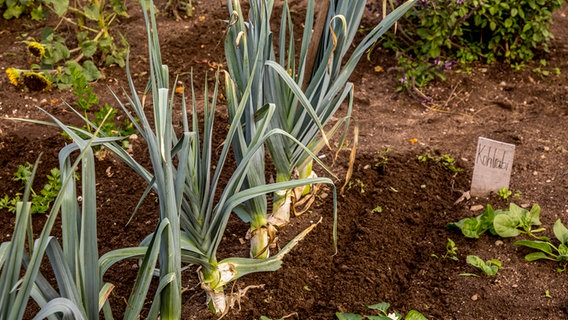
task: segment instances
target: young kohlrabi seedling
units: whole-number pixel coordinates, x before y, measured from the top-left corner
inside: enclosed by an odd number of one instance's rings
[[[446,247],[446,252],[445,254],[441,256],[441,258],[446,259],[450,259],[455,261],[459,260],[457,256],[457,247],[452,239],[448,238],[447,240]],[[440,258],[435,254],[430,255],[434,257],[436,258]]]
[[[450,259],[455,261],[459,260],[457,256],[457,247],[452,239],[448,238],[447,240],[446,247],[446,253],[441,257],[445,259]]]
[[[544,228],[532,229],[533,226],[540,226],[541,223],[539,219],[540,211],[538,204],[533,205],[530,211],[520,207],[512,202],[508,210],[494,210],[489,204],[483,214],[479,216],[470,218],[466,218],[454,223],[450,223],[446,226],[459,228],[466,237],[471,238],[479,238],[479,236],[488,231],[493,235],[497,235],[504,238],[517,236],[522,233],[537,238],[533,233],[544,231]]]
[[[559,218],[553,226],[553,231],[556,238],[560,243],[558,246],[553,245],[550,240],[521,240],[517,241],[512,245],[525,246],[539,251],[527,254],[524,258],[528,261],[534,261],[543,259],[556,261],[562,263],[563,267],[558,269],[559,272],[564,271],[568,262],[568,230],[561,221]]]
[[[501,199],[506,200],[513,194],[511,190],[509,190],[506,186],[498,191],[498,194]]]
[[[482,259],[477,256],[473,255],[468,255],[466,259],[467,263],[479,269],[486,275],[490,276],[495,275],[502,266],[501,260],[496,259],[492,259],[487,261],[483,261]],[[460,275],[469,276],[478,276],[475,274],[465,273]]]
[[[434,156],[429,153],[424,153],[426,154],[420,155],[418,156],[418,160],[421,162],[426,162],[431,161],[435,163],[441,167],[453,173],[458,173],[462,171],[462,168],[456,167],[456,163],[455,159],[451,156],[447,154],[446,154],[439,156]]]
[[[427,318],[419,312],[415,310],[410,310],[404,318],[403,318],[401,314],[397,312],[388,312],[389,307],[390,309],[390,304],[386,302],[382,302],[374,305],[365,306],[365,308],[376,311],[379,315],[363,315],[351,313],[345,313],[337,312],[336,315],[339,320],[362,320],[364,319],[375,320],[427,320]]]

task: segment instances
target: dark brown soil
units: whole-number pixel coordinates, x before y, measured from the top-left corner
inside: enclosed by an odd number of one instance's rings
[[[548,59],[550,68],[559,68],[561,74],[544,77],[533,71],[537,62],[518,72],[498,64],[473,66],[471,73],[452,72],[447,81],[436,83],[423,91],[434,99],[426,105],[407,94],[395,92],[396,72],[393,68],[392,56],[379,50],[373,54],[371,61],[362,60],[352,80],[356,86],[355,116],[360,132],[358,152],[351,184],[339,201],[339,245],[335,255],[331,238],[332,222],[330,189],[324,189],[310,212],[296,218],[281,233],[281,245],[311,223],[323,216],[323,222],[285,258],[283,268],[276,272],[245,277],[235,284],[234,291],[259,284],[264,287],[250,289],[225,319],[259,319],[262,315],[276,319],[290,315],[290,319],[334,319],[336,311],[365,313],[363,306],[385,301],[391,303],[393,309],[403,313],[417,309],[430,319],[568,319],[568,281],[555,262],[526,262],[523,257],[528,251],[511,245],[515,241],[483,235],[479,240],[468,240],[458,232],[446,228],[446,223],[482,213],[470,211],[471,206],[491,204],[498,208],[506,208],[509,204],[495,195],[487,198],[473,198],[455,205],[455,201],[470,187],[476,143],[480,136],[515,144],[516,150],[510,189],[520,191],[523,196],[510,200],[525,206],[537,203],[542,207],[541,220],[550,236],[553,222],[560,218],[568,223],[568,183],[566,122],[568,114],[568,5],[556,12],[553,28],[555,36]],[[198,92],[207,72],[212,76],[216,63],[223,63],[224,20],[228,16],[224,1],[203,1],[194,1],[195,14],[178,22],[165,12],[158,17],[164,62],[187,84],[189,71],[193,68]],[[154,229],[157,218],[156,199],[149,197],[130,224],[126,224],[146,186],[123,164],[110,156],[98,162],[99,244],[101,254],[120,247],[135,246]],[[17,186],[11,179],[18,164],[32,162],[43,152],[39,177],[58,165],[57,154],[66,141],[57,130],[42,126],[0,119],[0,196],[17,192]],[[35,108],[38,104],[68,123],[81,123],[64,105],[65,100],[73,102],[70,92],[54,91],[43,93],[20,91],[9,84],[5,76],[0,78],[0,116],[45,119],[44,115]],[[37,37],[43,24],[20,19],[11,21],[0,20],[0,67],[25,67],[23,33]],[[138,87],[142,90],[146,84],[147,50],[143,17],[135,1],[128,1],[130,18],[121,18],[117,26],[131,44],[131,65]],[[184,272],[183,319],[216,319],[208,312],[195,272]],[[138,267],[133,261],[112,267],[106,279],[118,285],[110,299],[116,310],[123,310]],[[125,70],[115,67],[104,68],[105,78],[93,84],[102,101],[114,104],[107,86],[117,92],[127,87]],[[239,243],[248,228],[237,221],[232,221],[227,230],[221,256],[247,256],[247,248]],[[465,277],[459,274],[478,272],[465,261],[467,255],[477,255],[485,260],[497,258],[504,263],[496,276]],[[433,163],[421,163],[417,156],[426,153],[453,156],[463,171],[455,174]],[[15,217],[3,209],[0,213],[0,242],[10,240]],[[448,238],[456,241],[459,261],[442,258]],[[332,167],[342,174],[346,171],[348,151],[342,151]],[[135,155],[144,162],[145,154],[143,140],[134,142]],[[386,147],[391,148],[386,164],[378,170],[375,166]],[[34,218],[35,231],[40,229],[45,217],[37,214]],[[364,19],[367,26],[378,21],[369,11]],[[292,1],[293,12],[301,11],[304,5],[299,1]],[[226,123],[226,117],[219,110],[218,124]],[[385,73],[372,72],[377,64],[386,69]],[[382,212],[372,211],[380,205]]]

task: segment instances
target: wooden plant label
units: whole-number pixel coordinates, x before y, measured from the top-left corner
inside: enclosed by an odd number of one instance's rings
[[[509,188],[510,177],[511,175],[515,149],[515,145],[501,142],[482,137],[479,137],[475,159],[470,195],[475,196],[484,196],[491,192],[496,192],[503,188]]]

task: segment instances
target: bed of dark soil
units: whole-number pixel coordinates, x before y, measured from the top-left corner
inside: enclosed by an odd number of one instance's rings
[[[568,281],[566,273],[558,273],[556,262],[526,262],[523,257],[529,251],[511,245],[515,241],[485,235],[477,240],[466,239],[458,232],[446,228],[446,223],[482,213],[470,211],[472,206],[491,204],[497,208],[506,208],[509,204],[495,195],[454,203],[470,186],[477,140],[481,136],[517,145],[510,189],[521,192],[522,196],[508,199],[526,207],[536,203],[542,207],[541,220],[550,236],[553,222],[560,218],[568,222],[567,118],[568,114],[568,5],[555,13],[552,49],[546,57],[550,68],[559,68],[561,74],[544,77],[533,71],[537,62],[518,72],[499,64],[473,66],[471,73],[450,72],[447,80],[423,89],[433,99],[426,104],[394,89],[398,76],[389,53],[377,50],[370,61],[362,60],[352,79],[356,86],[355,116],[360,133],[358,151],[351,185],[339,199],[339,241],[336,255],[331,241],[332,217],[330,190],[323,189],[309,212],[292,220],[292,224],[281,231],[281,244],[314,221],[324,219],[285,259],[283,267],[277,272],[253,275],[239,280],[233,290],[262,285],[247,292],[225,319],[258,319],[262,316],[278,319],[334,319],[336,311],[365,313],[363,306],[385,301],[391,303],[393,309],[403,313],[415,308],[430,319],[568,319]],[[214,67],[224,62],[223,39],[227,9],[223,1],[194,1],[195,14],[178,21],[164,11],[158,17],[164,62],[169,65],[172,74],[182,74],[180,81],[189,81],[188,72],[193,68],[199,92],[207,72],[213,74]],[[128,167],[109,156],[98,161],[99,245],[101,254],[116,248],[136,245],[154,229],[157,218],[156,202],[149,198],[130,224],[126,224],[146,186]],[[18,164],[33,162],[43,152],[39,176],[58,166],[57,153],[68,141],[52,128],[0,119],[0,196],[14,194],[19,188],[11,179]],[[35,107],[39,105],[68,123],[81,123],[64,105],[64,101],[72,102],[73,96],[66,91],[32,92],[16,90],[3,75],[0,79],[0,117],[46,118]],[[41,27],[54,21],[40,23],[19,19],[10,21],[0,20],[0,68],[24,67],[27,63],[22,42],[28,36],[38,37]],[[119,19],[115,28],[123,33],[131,46],[131,69],[141,91],[146,84],[147,50],[143,17],[135,1],[128,1],[130,17]],[[184,272],[183,319],[216,319],[208,311],[195,274],[190,271]],[[137,270],[135,261],[113,266],[106,279],[118,285],[110,299],[116,310],[123,310]],[[127,87],[125,69],[109,67],[103,70],[106,77],[93,84],[102,101],[114,104],[107,87],[119,92]],[[225,235],[221,256],[247,256],[248,249],[238,241],[244,237],[247,227],[233,220]],[[498,258],[504,266],[495,276],[460,276],[478,271],[466,263],[466,255],[477,255],[485,260]],[[421,163],[416,157],[426,153],[452,156],[463,170],[455,174],[433,163]],[[6,210],[0,210],[0,242],[10,240],[15,217]],[[332,163],[333,153],[327,154],[328,164],[341,175],[346,170],[348,155],[347,149]],[[443,259],[448,238],[456,242],[459,260]],[[142,162],[146,156],[143,141],[134,140],[133,151]],[[377,14],[369,10],[364,18],[365,28],[377,22]],[[293,13],[304,10],[303,1],[291,1]],[[221,128],[228,122],[221,106],[217,121]],[[34,226],[38,231],[46,217],[34,215]],[[386,165],[376,167],[387,148]],[[379,64],[386,72],[378,73],[373,71]]]

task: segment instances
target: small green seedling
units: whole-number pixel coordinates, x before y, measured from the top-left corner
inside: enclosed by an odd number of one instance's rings
[[[421,162],[426,162],[431,161],[443,168],[453,173],[458,173],[462,171],[462,168],[456,167],[456,162],[454,158],[447,154],[439,156],[434,156],[428,153],[424,153],[426,154],[420,155],[418,156],[418,160]]]
[[[559,272],[563,271],[568,263],[568,230],[561,221],[559,218],[553,226],[553,231],[556,238],[560,243],[558,247],[552,244],[550,240],[520,240],[515,242],[514,245],[527,247],[538,250],[538,251],[528,254],[524,257],[528,261],[534,261],[543,259],[555,261],[559,262],[563,264],[563,268],[558,268]]]
[[[383,210],[381,206],[376,206],[375,208],[371,210],[371,213],[382,213]]]
[[[502,200],[507,201],[511,196],[514,198],[518,198],[522,197],[522,192],[518,190],[515,191],[509,190],[506,186],[498,191],[498,195]]]
[[[365,308],[376,311],[379,315],[362,315],[351,313],[345,313],[337,312],[336,317],[340,320],[362,320],[364,319],[375,320],[427,320],[427,318],[419,312],[415,310],[409,311],[403,319],[401,314],[397,312],[388,312],[389,307],[390,309],[390,304],[386,302],[382,302],[374,305],[365,306]]]
[[[353,189],[357,189],[360,194],[364,194],[365,193],[365,189],[366,185],[359,179],[357,178],[353,180],[351,180],[349,181],[348,186],[348,190]]]
[[[506,187],[504,187],[498,191],[498,194],[501,199],[506,200],[512,195],[512,191],[510,190]]]
[[[496,259],[492,259],[487,261],[483,261],[482,259],[477,256],[473,255],[468,255],[466,259],[467,263],[479,269],[486,275],[490,276],[495,275],[502,266],[501,260]],[[473,275],[478,276],[475,274],[465,273],[460,275],[469,276]]]
[[[61,186],[60,171],[54,167],[46,177],[48,181],[44,186],[43,189],[38,192],[31,189],[31,200],[32,204],[31,209],[31,213],[46,213],[49,209],[51,203],[55,200],[60,190]],[[22,189],[31,177],[33,164],[27,163],[24,165],[19,165],[16,172],[15,172],[13,180],[22,184]],[[0,209],[8,209],[9,212],[16,213],[16,205],[20,200],[22,193],[17,193],[12,198],[7,195],[0,199]]]
[[[492,206],[488,204],[484,213],[476,217],[468,218],[463,219],[455,223],[448,223],[448,227],[458,227],[467,238],[479,238],[479,236],[488,231],[493,235],[497,235],[501,237],[515,237],[522,233],[537,238],[533,233],[544,231],[544,228],[532,229],[532,227],[542,225],[539,219],[540,211],[540,207],[536,203],[529,211],[520,207],[513,203],[511,203],[508,210],[493,210]]]
[[[447,240],[446,247],[446,253],[441,257],[445,259],[450,259],[455,261],[459,260],[457,256],[457,247],[452,239],[448,238]]]
[[[393,150],[390,146],[378,152],[378,156],[374,159],[373,168],[374,169],[381,174],[385,172],[385,169],[389,159],[387,155]]]

